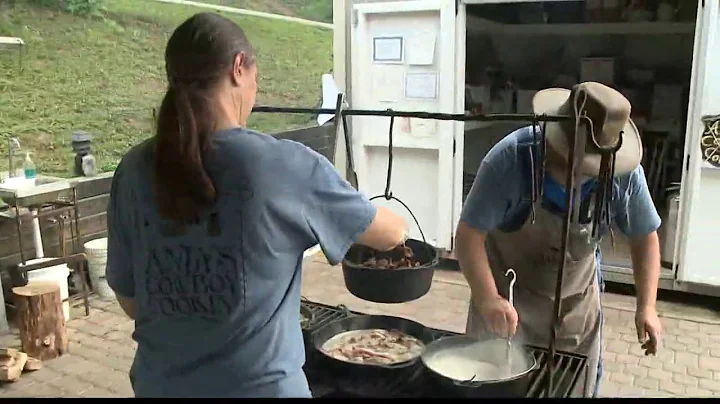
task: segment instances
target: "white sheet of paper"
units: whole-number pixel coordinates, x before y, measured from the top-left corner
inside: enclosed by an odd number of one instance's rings
[[[331,74],[324,74],[322,77],[322,92],[323,96],[321,109],[336,109],[337,97],[340,92]],[[334,114],[322,114],[317,117],[318,124],[320,127],[334,118]]]
[[[399,63],[403,61],[403,37],[375,37],[373,40],[373,62],[397,62]]]
[[[408,37],[406,48],[407,58],[407,62],[409,65],[422,66],[433,65],[434,59],[436,40],[437,36],[435,32],[426,31],[428,32],[421,32]]]
[[[437,73],[407,73],[405,83],[405,97],[411,99],[437,99]]]
[[[380,65],[372,67],[372,98],[380,102],[397,102],[403,99],[403,82],[404,66]]]

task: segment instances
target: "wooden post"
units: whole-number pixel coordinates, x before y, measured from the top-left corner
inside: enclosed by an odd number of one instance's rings
[[[19,334],[21,342],[22,351],[26,353],[31,357],[42,360],[53,359],[66,352],[68,348],[68,340],[60,293],[60,287],[56,283],[36,281],[31,281],[26,286],[13,288],[15,304],[17,310]]]

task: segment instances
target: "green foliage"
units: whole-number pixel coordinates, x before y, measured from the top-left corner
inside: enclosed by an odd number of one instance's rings
[[[93,14],[101,10],[104,0],[24,0],[27,4],[38,6],[57,9],[74,14],[81,15],[88,15]]]

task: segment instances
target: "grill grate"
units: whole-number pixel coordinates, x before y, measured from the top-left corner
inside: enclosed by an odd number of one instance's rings
[[[312,318],[303,331],[310,333],[333,321],[347,317],[352,313],[346,307],[341,305],[336,307],[329,306],[308,301],[304,299],[301,304],[312,312]]]
[[[306,350],[306,364],[304,369],[315,397],[415,398],[432,397],[452,397],[454,392],[449,392],[434,379],[423,367],[421,363],[407,368],[393,370],[391,375],[383,376],[381,372],[364,372],[359,369],[349,374],[345,368],[335,368],[321,355],[315,352],[309,345]],[[547,388],[547,353],[541,348],[529,347],[540,365],[540,370],[531,375],[527,397],[570,397],[577,389],[577,384],[584,384],[580,381],[587,361],[581,356],[563,353],[557,353],[553,374],[554,380],[552,394],[548,395]],[[310,333],[335,320],[359,313],[353,312],[342,306],[334,307],[308,301],[301,303],[313,312],[313,321],[306,327],[306,332]],[[435,334],[435,339],[446,336],[458,335],[451,332],[440,330],[432,330]]]

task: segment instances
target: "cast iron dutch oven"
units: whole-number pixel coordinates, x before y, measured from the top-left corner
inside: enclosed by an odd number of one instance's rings
[[[423,241],[408,239],[404,245],[412,250],[415,258],[420,262],[420,266],[411,268],[385,269],[365,266],[361,265],[374,255],[378,259],[385,258],[396,259],[395,254],[402,254],[402,251],[395,250],[390,252],[377,252],[367,247],[360,245],[353,245],[347,253],[342,263],[343,274],[346,287],[351,294],[364,300],[379,303],[401,303],[415,300],[427,294],[431,286],[435,269],[440,261],[435,248]]]

